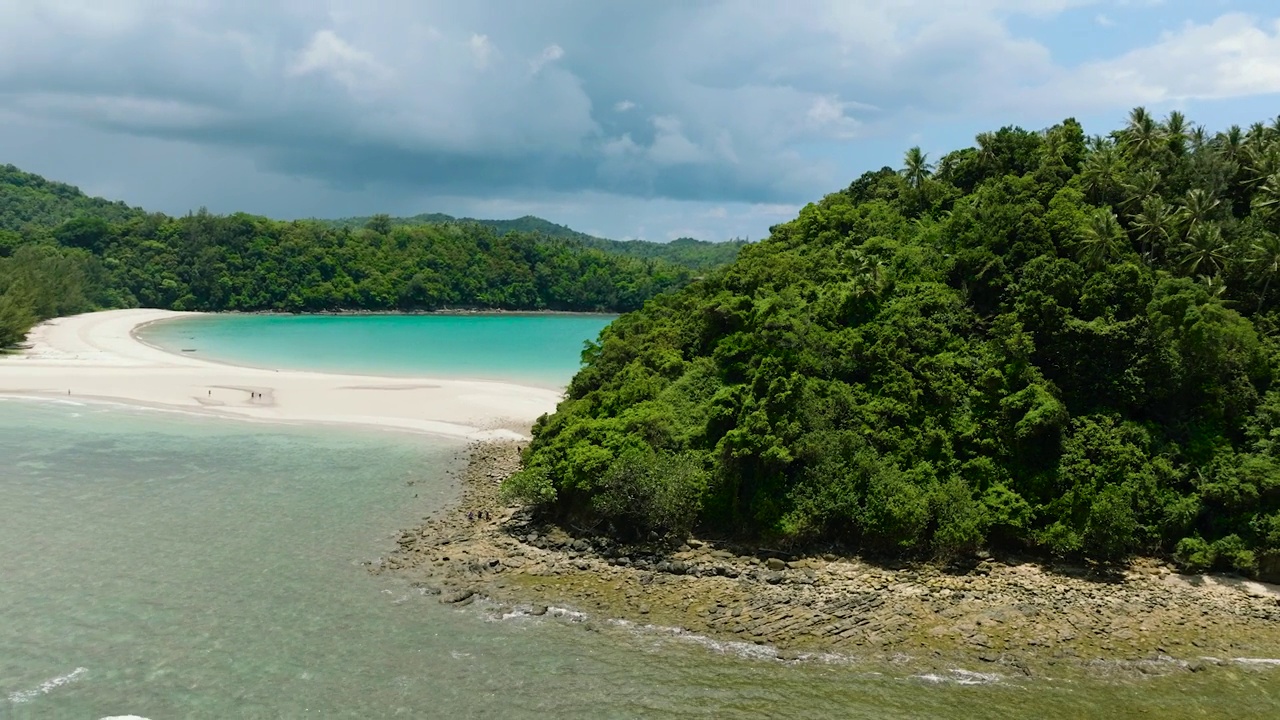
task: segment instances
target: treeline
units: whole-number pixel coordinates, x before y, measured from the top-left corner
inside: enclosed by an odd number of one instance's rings
[[[721,242],[704,241],[685,237],[666,243],[641,240],[613,240],[588,235],[534,216],[526,216],[511,220],[482,220],[470,218],[457,218],[445,214],[433,213],[404,217],[384,215],[315,221],[327,227],[352,229],[361,228],[375,228],[386,232],[395,227],[440,224],[480,225],[502,235],[511,232],[537,234],[545,237],[567,240],[579,245],[608,253],[641,259],[661,260],[697,271],[703,271],[730,264],[747,241],[738,239]]]
[[[1176,112],[1159,121],[1139,107],[1122,130],[1090,138],[1073,119],[1039,133],[1007,127],[933,163],[917,147],[907,152],[902,169],[870,172],[771,231],[768,240],[745,247],[736,263],[613,323],[584,354],[585,365],[555,413],[538,420],[522,471],[507,483],[507,491],[573,523],[624,536],[703,530],[777,539],[843,543],[890,554],[947,556],[987,547],[1110,560],[1141,552],[1172,556],[1185,566],[1276,575],[1280,562],[1280,389],[1276,385],[1280,290],[1280,122],[1211,134]]]
[[[588,237],[577,239],[580,244],[607,252],[636,258],[662,260],[698,271],[706,271],[726,265],[734,261],[748,241],[739,238],[720,242],[703,241],[692,238],[679,238],[666,243],[638,240],[619,241]]]
[[[89,311],[99,308],[118,306],[120,300],[108,290],[110,285],[100,263],[85,251],[60,248],[55,246],[31,244],[19,248],[8,257],[0,256],[0,350],[22,340],[31,326],[43,319]]]
[[[626,312],[640,307],[646,299],[691,281],[693,270],[656,258],[636,258],[582,246],[572,240],[518,232],[501,233],[477,223],[397,225],[376,219],[359,228],[308,221],[283,222],[244,214],[216,216],[203,211],[175,219],[84,196],[78,190],[6,167],[0,181],[0,206],[6,214],[0,233],[0,348],[19,340],[32,323],[54,316],[100,308],[142,306],[186,310],[278,311],[293,312],[343,310],[400,311],[457,308]]]

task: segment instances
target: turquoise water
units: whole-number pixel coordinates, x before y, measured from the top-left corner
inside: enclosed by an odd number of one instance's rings
[[[214,360],[263,367],[384,374],[509,380],[555,387],[564,387],[578,368],[584,341],[594,340],[614,316],[577,314],[534,314],[299,316],[221,314],[163,321],[143,328],[138,335],[149,343],[174,351]]]
[[[94,718],[131,714],[152,718],[612,717],[1003,718],[1275,717],[1280,710],[1274,673],[1240,669],[1135,681],[985,677],[943,673],[941,681],[890,672],[874,675],[840,663],[785,665],[718,645],[596,621],[499,616],[479,603],[459,610],[417,593],[399,578],[370,575],[362,564],[392,548],[395,531],[448,503],[457,490],[449,476],[459,465],[459,445],[431,438],[346,430],[279,428],[114,407],[0,401],[0,456],[7,460],[0,481],[4,512],[0,528],[0,718]]]

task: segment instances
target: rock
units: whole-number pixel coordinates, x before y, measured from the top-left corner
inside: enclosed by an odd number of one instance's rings
[[[639,606],[638,611],[641,614],[649,614],[651,610],[650,606],[646,603],[644,603]]]
[[[768,569],[776,572],[785,569],[786,563],[778,558],[768,558],[765,564]]]
[[[456,604],[470,599],[475,595],[475,591],[471,589],[465,589],[448,592],[442,595],[439,602],[446,604]]]
[[[980,633],[975,633],[965,637],[965,641],[973,645],[981,647],[990,648],[990,640],[987,635]]]
[[[779,584],[783,581],[784,577],[781,572],[770,572],[764,574],[763,579],[766,583],[773,585]]]
[[[541,604],[536,604],[532,606],[530,613],[533,616],[543,616],[547,614],[548,610],[548,606]]]

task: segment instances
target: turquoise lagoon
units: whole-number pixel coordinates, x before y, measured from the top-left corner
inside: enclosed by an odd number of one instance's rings
[[[578,368],[584,341],[594,340],[615,315],[507,313],[501,314],[340,315],[212,314],[164,321],[141,328],[139,338],[166,350],[211,360],[262,367],[479,379],[504,380],[563,388]]]

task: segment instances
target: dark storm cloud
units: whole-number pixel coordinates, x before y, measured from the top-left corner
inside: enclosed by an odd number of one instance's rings
[[[904,99],[904,86],[923,98],[929,89],[892,76],[909,52],[911,65],[928,64],[929,51],[914,40],[876,34],[890,24],[920,34],[929,26],[922,15],[873,4],[854,12],[841,3],[774,4],[702,2],[600,3],[591,1],[431,3],[404,2],[252,3],[248,2],[5,2],[0,32],[0,93],[7,108],[30,116],[68,119],[101,129],[244,149],[267,169],[316,177],[336,184],[409,183],[429,192],[490,193],[507,190],[596,191],[642,197],[759,202],[803,199],[834,182],[834,165],[820,153],[797,151],[814,143],[847,141]]]
[[[1185,24],[1148,47],[1083,64],[1049,54],[1053,33],[1121,5],[1085,0],[725,0],[424,2],[420,0],[170,0],[0,0],[0,114],[14,119],[8,129],[44,139],[40,126],[58,127],[66,146],[84,147],[87,137],[130,136],[138,152],[106,178],[99,168],[74,173],[113,187],[155,185],[142,168],[171,166],[151,156],[191,145],[201,187],[294,187],[298,197],[278,196],[278,207],[326,209],[329,198],[307,201],[317,183],[354,198],[469,198],[471,202],[541,198],[560,207],[585,191],[603,224],[609,199],[730,204],[802,202],[844,184],[866,167],[850,167],[857,153],[890,162],[926,118],[1031,117],[1037,122],[1125,103],[1258,95],[1280,89],[1280,54],[1273,20],[1229,13],[1209,24]],[[1012,17],[1031,22],[1053,19],[1034,40],[1009,30]],[[63,145],[51,143],[10,155],[52,157]],[[710,216],[705,206],[688,216],[690,226]],[[241,164],[209,161],[220,153],[236,156]],[[892,153],[877,148],[888,137]]]

